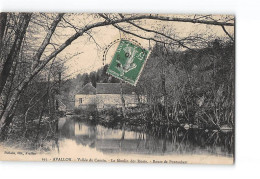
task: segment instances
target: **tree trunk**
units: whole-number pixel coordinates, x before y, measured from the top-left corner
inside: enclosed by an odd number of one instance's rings
[[[124,140],[125,134],[125,121],[126,117],[125,106],[125,100],[123,96],[123,85],[121,80],[120,83],[120,91],[121,97],[122,107],[123,119],[122,134],[120,142],[120,149],[122,145],[122,141]]]
[[[14,83],[14,79],[16,72],[16,70],[18,62],[16,61],[18,61],[17,58],[14,66],[14,67],[12,71],[14,72],[10,73],[10,86],[8,88],[6,93],[4,95],[3,92],[1,96],[2,98],[2,104],[3,102],[2,112],[0,114],[0,120],[8,104],[9,99],[12,89],[12,88],[14,84],[13,81]]]
[[[46,47],[49,43],[51,37],[55,30],[63,15],[64,14],[59,14],[53,22],[45,38],[34,57],[34,62],[32,66],[33,70],[31,74],[27,75],[23,81],[19,86],[14,92],[9,103],[8,104],[0,120],[0,133],[2,133],[2,129],[4,125],[5,126],[6,121],[11,110],[14,106],[17,101],[18,101],[19,97],[22,92],[27,86],[29,83],[34,77],[36,75],[41,71],[53,57],[52,55],[47,59],[46,60],[44,64],[39,65],[39,61],[42,54]],[[29,15],[30,15],[31,18],[31,14],[26,14]]]
[[[8,131],[10,123],[11,123],[14,117],[16,110],[15,106],[16,106],[19,100],[19,99],[18,97],[17,101],[10,110],[9,114],[11,114],[7,116],[4,124],[1,126],[0,135],[1,140],[5,140],[7,136]]]
[[[3,13],[5,12],[1,13],[0,14],[0,55],[1,57],[2,49],[3,40],[4,32],[6,27],[7,17],[7,13]]]
[[[21,47],[22,41],[26,32],[26,30],[30,21],[31,15],[26,13],[25,15],[24,13],[19,21],[18,28],[17,27],[18,32],[16,34],[15,40],[9,53],[4,63],[3,68],[0,75],[0,94],[1,94],[3,90],[9,75],[15,58],[16,58],[18,53],[19,53]]]

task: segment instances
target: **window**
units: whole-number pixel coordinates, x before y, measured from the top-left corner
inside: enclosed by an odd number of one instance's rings
[[[79,103],[82,104],[82,98],[79,98]]]

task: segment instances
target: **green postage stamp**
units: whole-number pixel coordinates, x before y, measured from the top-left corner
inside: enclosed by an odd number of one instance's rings
[[[129,41],[125,40],[121,40],[113,58],[111,62],[107,71],[107,73],[113,76],[130,84],[135,86],[140,76],[142,70],[147,59],[149,52],[149,51],[137,45],[136,45]]]

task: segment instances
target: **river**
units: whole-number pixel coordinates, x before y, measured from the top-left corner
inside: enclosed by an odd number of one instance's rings
[[[185,129],[180,127],[164,130],[160,132],[160,129],[152,132],[146,129],[143,132],[140,128],[139,130],[119,129],[105,127],[101,125],[92,124],[88,122],[80,121],[74,119],[70,117],[64,117],[59,119],[58,127],[59,129],[59,133],[58,146],[59,152],[69,151],[74,150],[76,154],[77,151],[89,149],[92,153],[95,152],[101,154],[131,154],[154,155],[170,155],[174,154],[201,155],[211,155],[218,156],[233,157],[234,150],[233,147],[234,137],[233,132],[224,132],[213,130],[213,131],[198,129]]]

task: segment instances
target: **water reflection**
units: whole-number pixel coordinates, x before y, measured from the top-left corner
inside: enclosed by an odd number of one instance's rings
[[[147,154],[161,155],[166,153],[181,154],[206,154],[219,155],[232,156],[233,152],[233,133],[222,133],[218,131],[211,131],[205,132],[205,130],[193,129],[186,130],[183,128],[173,128],[148,126],[141,130],[135,130],[131,127],[127,128],[124,130],[108,128],[100,125],[95,125],[90,123],[74,120],[70,118],[61,118],[59,121],[59,136],[60,150],[62,150],[62,146],[66,146],[66,142],[71,142],[71,140],[75,141],[77,146],[84,146],[92,148],[103,153],[124,153]]]

